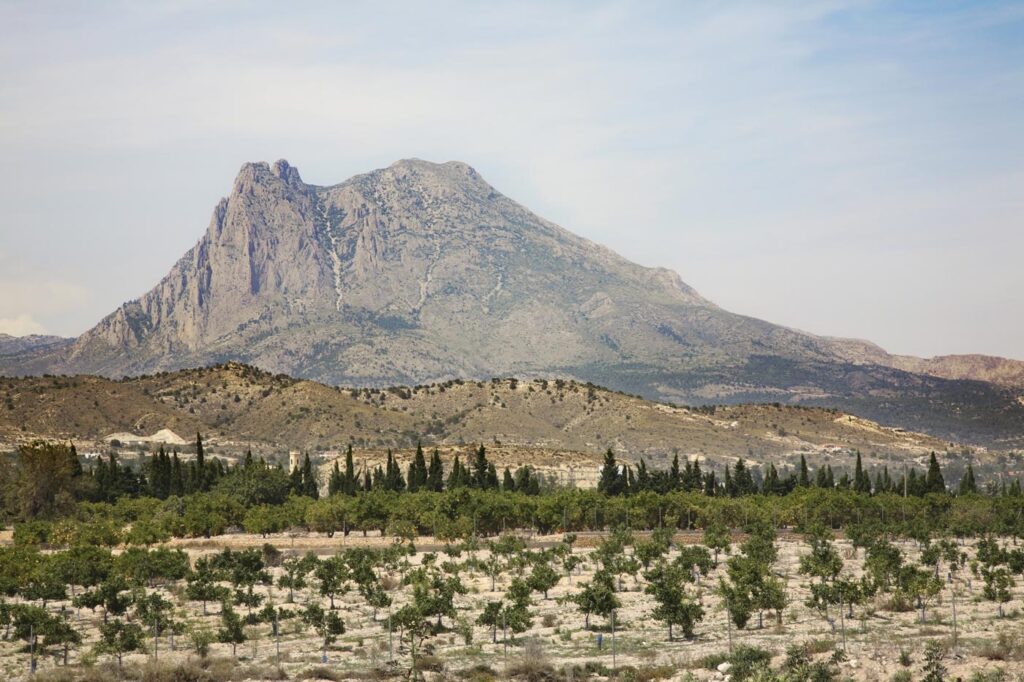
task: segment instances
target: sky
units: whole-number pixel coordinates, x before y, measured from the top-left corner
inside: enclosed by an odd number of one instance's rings
[[[922,355],[976,352],[1024,359],[1024,3],[953,2],[483,2],[51,2],[2,0],[0,4],[0,332],[78,335],[121,304],[148,291],[205,231],[214,206],[245,161],[287,159],[313,184],[331,184],[406,157],[469,162],[496,188],[539,214],[644,265],[670,267],[699,292],[726,309],[819,334],[870,339],[892,352]]]

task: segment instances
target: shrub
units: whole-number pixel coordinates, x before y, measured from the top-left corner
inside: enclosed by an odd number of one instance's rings
[[[1019,635],[1008,632],[1004,630],[998,634],[995,641],[986,641],[977,647],[975,652],[978,656],[989,660],[1006,661],[1013,661],[1024,660],[1024,646]]]

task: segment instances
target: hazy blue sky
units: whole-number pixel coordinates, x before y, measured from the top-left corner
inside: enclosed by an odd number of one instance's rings
[[[722,307],[818,333],[869,338],[898,353],[982,352],[1024,358],[1024,3],[864,2],[314,3],[196,2],[0,2],[0,331],[78,334],[124,301],[144,294],[199,237],[243,161],[288,158],[309,182],[329,184],[403,157],[467,161],[501,191],[543,215],[642,264],[668,266]]]

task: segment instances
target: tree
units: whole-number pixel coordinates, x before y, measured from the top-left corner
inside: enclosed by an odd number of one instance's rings
[[[496,643],[496,630],[501,624],[504,605],[503,601],[488,601],[481,612],[477,619],[477,624],[490,627],[492,631],[492,643]]]
[[[942,493],[946,492],[946,488],[944,479],[934,451],[930,455],[928,470],[925,479],[925,491],[931,493]]]
[[[335,609],[334,597],[338,594],[347,592],[350,575],[348,566],[343,556],[333,556],[320,561],[315,565],[314,574],[319,582],[320,594],[329,598],[331,611]]]
[[[22,446],[18,449],[18,479],[16,485],[20,516],[24,519],[32,519],[38,517],[47,517],[68,512],[75,501],[75,469],[71,462],[71,450],[65,445],[36,441]],[[77,463],[77,455],[74,458]]]
[[[535,563],[529,578],[529,586],[534,591],[540,592],[544,595],[544,599],[548,600],[548,591],[557,585],[560,579],[560,574],[553,569],[548,561],[544,560]]]
[[[434,492],[442,492],[444,485],[444,471],[438,450],[435,448],[432,454],[427,477],[427,489]]]
[[[973,469],[971,463],[968,463],[966,470],[959,483],[958,490],[958,494],[961,495],[973,494],[977,492],[977,486]]]
[[[306,453],[304,458],[301,476],[301,494],[314,499],[319,499],[319,483],[308,453]]]
[[[617,495],[621,493],[623,488],[623,477],[612,449],[608,448],[605,454],[598,485],[598,490],[608,495]]]
[[[1014,581],[1007,568],[1003,566],[985,565],[981,568],[981,573],[984,580],[983,595],[985,599],[997,603],[999,617],[1003,617],[1003,605],[1011,600],[1011,591]]]
[[[62,607],[59,615],[50,616],[45,623],[42,631],[44,635],[43,647],[61,646],[63,654],[63,665],[67,667],[69,651],[72,647],[80,645],[82,641],[81,635],[71,624],[69,620],[69,612]]]
[[[17,638],[26,641],[31,653],[31,669],[35,671],[36,644],[40,635],[43,635],[47,628],[51,627],[53,617],[43,608],[26,604],[18,604],[7,607],[5,615],[9,625],[13,626],[14,633]]]
[[[119,669],[122,669],[123,655],[134,651],[144,651],[145,645],[145,637],[142,629],[138,624],[126,622],[118,617],[100,625],[99,631],[100,639],[96,646],[97,653],[103,653],[116,655]]]
[[[185,594],[189,600],[202,602],[203,615],[207,616],[207,602],[222,600],[227,596],[227,589],[217,584],[215,573],[206,557],[201,557],[197,561],[193,570],[186,578],[187,582]]]
[[[158,645],[159,637],[164,631],[175,627],[171,616],[172,608],[171,602],[165,599],[154,591],[136,600],[135,605],[136,615],[142,623],[150,628],[153,634],[154,652],[154,660],[158,660]]]
[[[654,618],[667,624],[669,641],[673,640],[673,626],[679,626],[683,631],[684,636],[689,639],[693,638],[695,624],[704,618],[703,608],[686,594],[684,584],[687,580],[686,573],[680,566],[662,561],[644,575],[648,582],[645,592],[653,596],[658,604],[653,613]]]
[[[328,495],[333,496],[345,493],[345,481],[340,469],[337,461],[335,461],[332,468],[328,483]]]
[[[576,606],[585,615],[585,628],[590,629],[590,615],[596,615],[607,618],[613,611],[621,606],[614,590],[614,580],[611,574],[601,568],[595,573],[591,582],[582,584],[580,591],[571,597]]]
[[[871,483],[869,474],[863,469],[861,455],[859,449],[856,454],[856,460],[853,484],[853,489],[857,492],[867,494],[871,492]]]
[[[196,437],[196,454],[194,474],[194,480],[191,487],[192,491],[201,492],[207,490],[209,486],[209,480],[206,469],[205,458],[205,453],[201,434],[197,432]]]
[[[322,652],[323,663],[327,660],[327,647],[336,641],[339,635],[344,634],[345,630],[344,623],[336,612],[329,610],[325,611],[319,604],[309,604],[302,614],[302,620],[316,631],[322,641]]]
[[[217,632],[217,641],[221,643],[227,643],[231,644],[232,648],[233,657],[237,658],[237,654],[236,649],[237,645],[246,642],[246,637],[244,631],[244,626],[242,618],[235,612],[230,602],[226,601],[222,603],[221,614],[221,626]]]
[[[93,609],[100,606],[104,608],[103,621],[107,623],[110,615],[117,616],[124,615],[133,602],[133,598],[129,585],[125,579],[119,575],[112,575],[103,582],[91,590],[84,592],[77,597],[73,599],[73,605],[79,608],[83,607]]]
[[[714,567],[718,565],[719,552],[724,551],[728,552],[731,542],[730,534],[727,527],[721,522],[716,521],[706,525],[703,535],[703,543],[714,553]]]
[[[288,603],[294,603],[294,591],[306,587],[305,577],[317,566],[318,559],[311,551],[301,557],[290,557],[283,562],[284,574],[279,577],[278,582],[279,587],[289,588]]]
[[[802,488],[806,488],[810,487],[810,478],[809,471],[805,456],[801,453],[798,482],[798,486]]]
[[[413,459],[409,466],[407,478],[407,487],[410,492],[416,492],[427,487],[428,471],[423,449],[422,444],[418,442],[415,454]]]

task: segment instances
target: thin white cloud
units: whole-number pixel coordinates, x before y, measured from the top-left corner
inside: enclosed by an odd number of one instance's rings
[[[22,336],[34,334],[46,334],[46,329],[28,314],[23,314],[12,318],[8,318],[0,317],[0,334],[8,334],[14,336]]]

